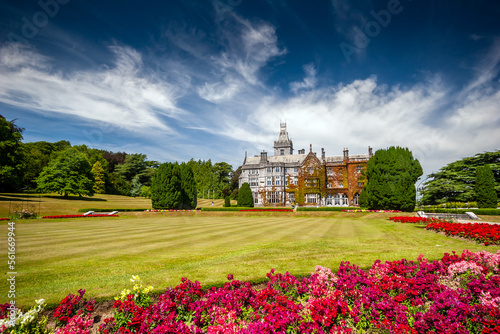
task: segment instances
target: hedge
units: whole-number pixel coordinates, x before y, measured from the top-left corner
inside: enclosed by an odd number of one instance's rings
[[[99,212],[110,212],[117,211],[122,212],[126,212],[143,211],[148,210],[150,209],[140,208],[81,208],[83,209],[79,209],[78,212],[86,212],[90,211]]]
[[[232,211],[249,210],[253,209],[266,210],[280,209],[284,208],[285,209],[292,209],[289,207],[259,207],[255,208],[249,207],[203,207],[202,206],[201,211]]]
[[[360,208],[358,207],[299,207],[298,206],[297,211],[333,211],[352,210],[360,210]]]

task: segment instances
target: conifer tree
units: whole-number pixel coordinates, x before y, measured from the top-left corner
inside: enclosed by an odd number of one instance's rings
[[[96,161],[93,166],[91,171],[94,177],[94,183],[93,187],[94,193],[101,194],[105,193],[105,179],[104,170],[100,162],[101,161]]]
[[[423,173],[421,166],[418,160],[414,159],[412,153],[407,148],[391,147],[385,150],[378,150],[373,157],[368,161],[366,175],[368,181],[360,196],[360,205],[373,209],[379,209],[409,211],[413,211],[416,200],[416,192],[415,183]]]
[[[180,169],[178,163],[165,163],[160,165],[154,176],[151,188],[151,195],[152,205],[154,209],[179,209],[181,205],[181,184]]]
[[[239,190],[238,197],[238,206],[245,207],[252,207],[254,206],[254,202],[252,193],[249,184],[245,182],[245,184],[244,182]]]
[[[197,196],[196,185],[192,169],[189,165],[184,163],[180,165],[177,163],[166,163],[159,166],[154,176],[151,187],[151,196],[152,204],[154,209],[192,209],[196,208],[197,202]]]
[[[476,200],[479,208],[496,208],[498,198],[495,189],[495,181],[493,173],[489,165],[484,165],[476,168],[475,186]]]
[[[196,184],[194,176],[193,171],[190,165],[185,163],[180,164],[181,176],[181,205],[183,209],[195,209],[197,204],[197,193]]]

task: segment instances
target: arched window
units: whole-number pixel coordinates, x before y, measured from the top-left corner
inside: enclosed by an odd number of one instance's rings
[[[355,206],[359,205],[359,195],[360,194],[356,193],[353,199],[353,205],[357,205]]]
[[[326,201],[326,205],[329,206],[333,205],[332,196],[331,194],[327,194]]]
[[[346,193],[342,194],[342,205],[344,206],[348,206],[348,198],[346,194],[344,194]]]
[[[340,196],[338,193],[334,195],[334,204],[335,206],[339,206],[340,204]]]

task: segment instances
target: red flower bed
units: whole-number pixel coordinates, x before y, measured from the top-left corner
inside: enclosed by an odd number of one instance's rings
[[[3,221],[10,220],[10,218],[0,218],[0,221]]]
[[[293,209],[243,209],[241,210],[238,211],[245,212],[293,212]]]
[[[361,209],[356,209],[352,210],[341,210],[342,212],[359,213],[366,213],[364,212],[373,213],[391,213],[402,212],[399,210],[379,210]]]
[[[390,217],[389,220],[391,220],[395,222],[404,223],[427,223],[433,221],[433,219],[421,217],[414,217],[400,216],[396,216],[394,217]]]
[[[103,214],[97,214],[87,215],[80,214],[76,215],[61,215],[45,216],[41,217],[44,218],[48,219],[67,218],[78,218],[97,217],[118,217],[118,215],[114,214],[113,215]]]
[[[474,240],[480,243],[484,243],[486,245],[500,245],[500,224],[474,223],[456,223],[444,221],[435,221],[430,223],[425,227],[429,230],[434,230],[444,232],[448,236],[455,236],[462,237]]]
[[[406,223],[426,223],[426,230],[434,230],[439,232],[443,232],[448,236],[454,236],[466,238],[488,245],[500,245],[500,224],[474,223],[458,223],[440,220],[434,218],[412,217],[398,216],[400,217],[390,217],[389,219],[395,222]]]
[[[235,280],[231,274],[224,286],[203,289],[200,283],[183,278],[180,285],[166,289],[153,304],[149,298],[131,292],[115,301],[113,314],[97,329],[97,333],[188,333],[192,334],[241,333],[263,334],[282,333],[412,333],[500,333],[500,249],[497,253],[464,251],[461,255],[445,254],[441,260],[431,261],[420,256],[414,261],[404,259],[390,262],[375,261],[370,270],[366,271],[348,262],[342,262],[336,273],[319,265],[309,277],[297,278],[288,273],[275,273],[273,269],[267,274],[268,282],[265,288],[257,289],[248,282]],[[69,295],[61,303],[52,316],[57,319],[56,333],[88,333],[93,323],[94,302],[83,300],[84,290],[80,290],[78,295]],[[0,319],[8,317],[8,304],[0,305]]]

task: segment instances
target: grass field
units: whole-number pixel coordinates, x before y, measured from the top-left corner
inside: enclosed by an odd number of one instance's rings
[[[146,198],[136,197],[137,198],[115,195],[99,194],[92,197],[87,197],[69,196],[66,198],[56,194],[25,194],[15,193],[17,194],[2,193],[0,196],[0,217],[8,217],[13,214],[13,211],[19,211],[23,209],[29,209],[36,212],[40,216],[46,215],[71,214],[77,214],[79,209],[88,208],[137,208],[152,209],[151,200]],[[212,207],[212,199],[198,199],[198,207]],[[222,207],[224,203],[224,199],[214,199],[214,206]],[[236,205],[236,200],[231,202]]]
[[[85,287],[89,296],[107,298],[118,294],[123,289],[129,287],[131,275],[140,275],[146,285],[154,285],[155,291],[161,291],[170,286],[177,285],[184,276],[207,285],[223,283],[228,274],[234,274],[237,280],[262,280],[271,268],[296,275],[308,275],[318,264],[337,270],[341,261],[348,261],[366,268],[376,260],[416,259],[420,253],[431,259],[440,258],[446,252],[468,250],[474,251],[485,250],[495,253],[498,247],[486,247],[470,242],[452,239],[426,230],[418,225],[392,223],[387,218],[392,214],[356,213],[331,213],[320,215],[316,213],[264,213],[260,214],[203,212],[177,213],[126,213],[118,218],[89,218],[54,220],[16,220],[16,269],[18,273],[16,284],[16,303],[22,306],[32,305],[35,299],[44,298],[51,304],[55,304],[69,293],[74,293]],[[7,273],[7,222],[0,224],[0,261]],[[4,278],[0,283],[0,302],[7,302],[7,283]]]

